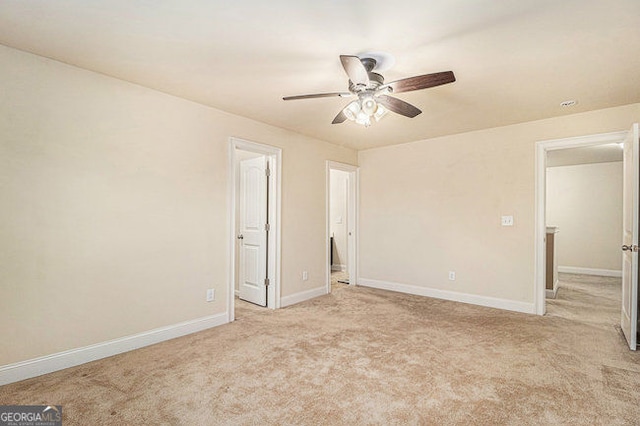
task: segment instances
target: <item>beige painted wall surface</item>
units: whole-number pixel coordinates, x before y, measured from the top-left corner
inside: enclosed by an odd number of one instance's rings
[[[556,247],[559,266],[564,266],[622,271],[622,255],[620,249],[622,238],[622,226],[623,162],[602,163],[547,168],[547,225],[558,226],[560,231],[556,236]]]
[[[531,303],[534,299],[534,244],[535,142],[544,140],[625,130],[640,117],[640,104],[573,115],[363,151],[359,153],[360,181],[360,278],[371,279]],[[500,215],[514,215],[514,227],[500,227]],[[448,281],[448,271],[456,271],[456,281]]]
[[[356,164],[356,152],[134,85],[5,47],[0,47],[0,219],[0,334],[5,342],[0,350],[0,365],[84,346],[226,311],[229,223],[227,203],[228,137],[234,136],[283,148],[282,219],[282,296],[325,285],[326,160]],[[216,302],[205,303],[205,294],[208,287],[216,288]],[[303,282],[299,274],[303,269],[309,271],[309,281]]]
[[[348,185],[349,173],[339,170],[331,170],[330,175],[330,233],[334,236],[333,257],[333,266],[341,267],[346,271],[347,263],[347,224],[348,214],[347,207]]]

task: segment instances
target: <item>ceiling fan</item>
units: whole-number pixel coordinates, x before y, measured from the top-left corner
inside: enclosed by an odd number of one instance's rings
[[[293,100],[332,97],[343,97],[358,96],[357,100],[351,102],[333,119],[332,124],[340,124],[348,119],[362,125],[369,126],[372,118],[378,121],[389,111],[411,118],[419,115],[422,111],[416,107],[400,99],[389,96],[390,93],[400,93],[424,89],[454,82],[456,80],[452,71],[441,72],[411,77],[384,84],[384,78],[381,74],[374,72],[377,62],[374,58],[349,55],[341,55],[340,60],[349,80],[348,92],[334,92],[282,97],[286,101]]]

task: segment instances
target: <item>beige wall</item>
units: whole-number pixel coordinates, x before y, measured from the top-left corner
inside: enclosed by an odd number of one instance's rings
[[[227,200],[228,160],[228,137],[234,136],[283,148],[282,217],[282,296],[325,285],[325,211],[326,159],[355,164],[356,152],[151,90],[5,47],[0,47],[0,227],[0,334],[4,342],[0,351],[0,365],[79,347],[226,311],[229,224]],[[216,302],[205,303],[205,294],[208,287],[216,288]],[[309,281],[301,281],[301,270],[309,270]]]
[[[559,266],[621,271],[622,255],[620,249],[622,237],[622,204],[623,162],[618,162],[553,167],[547,168],[547,225],[558,226],[560,231],[556,236],[556,247]]]
[[[340,267],[345,271],[347,267],[347,222],[348,218],[347,203],[349,173],[339,170],[331,170],[330,175],[330,234],[334,236],[333,257],[333,266]]]
[[[615,131],[628,130],[640,117],[640,104],[626,106],[444,137],[359,152],[360,180],[360,278],[370,279],[530,303],[534,301],[534,237],[535,145],[537,141]],[[500,227],[500,215],[514,215],[514,227]],[[448,281],[448,271],[456,271],[456,281]]]

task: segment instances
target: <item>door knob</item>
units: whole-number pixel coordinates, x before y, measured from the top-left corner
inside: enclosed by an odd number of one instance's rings
[[[242,239],[244,238],[242,234],[240,234],[236,237],[240,240],[244,240]]]
[[[622,245],[622,250],[625,251],[638,252],[639,248],[637,245],[632,244],[630,245]]]

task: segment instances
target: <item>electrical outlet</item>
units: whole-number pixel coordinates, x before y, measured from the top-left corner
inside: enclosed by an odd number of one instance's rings
[[[449,280],[454,281],[455,281],[456,278],[455,273],[454,271],[449,271],[448,276]]]
[[[502,216],[501,219],[501,225],[504,226],[513,226],[514,224],[514,220],[513,216]]]
[[[307,281],[308,279],[308,273],[307,271],[303,271],[302,274],[302,279],[303,281]]]
[[[206,300],[207,302],[211,302],[215,300],[215,290],[213,289],[207,289],[206,296]]]

